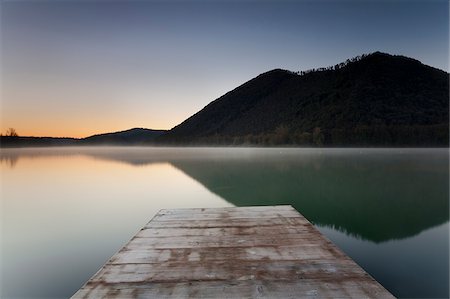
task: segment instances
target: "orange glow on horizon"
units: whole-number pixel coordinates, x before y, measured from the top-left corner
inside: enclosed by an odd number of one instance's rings
[[[108,133],[127,130],[134,128],[144,128],[158,130],[168,130],[174,126],[167,123],[144,125],[146,124],[137,124],[134,122],[103,122],[101,123],[84,124],[83,126],[78,126],[71,124],[66,124],[59,126],[47,126],[43,125],[41,126],[25,125],[15,126],[13,125],[0,127],[1,134],[5,134],[9,128],[14,128],[17,132],[19,136],[28,137],[60,137],[79,138],[83,138],[98,134]]]
[[[92,135],[122,131],[134,128],[144,128],[158,130],[169,130],[182,122],[199,109],[197,106],[190,109],[175,109],[168,111],[162,107],[153,110],[149,109],[142,109],[139,111],[125,112],[93,110],[86,112],[75,111],[72,113],[65,111],[59,111],[55,109],[49,114],[38,110],[43,106],[35,106],[32,110],[26,111],[23,109],[9,113],[2,111],[0,127],[0,133],[4,135],[9,128],[14,128],[19,136],[84,138]]]

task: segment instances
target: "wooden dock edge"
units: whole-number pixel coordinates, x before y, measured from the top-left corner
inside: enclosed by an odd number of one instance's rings
[[[84,284],[71,298],[225,298],[299,298],[396,298],[334,244],[317,230],[310,222],[290,205],[282,206],[263,206],[216,208],[166,209],[161,210],[121,249]]]

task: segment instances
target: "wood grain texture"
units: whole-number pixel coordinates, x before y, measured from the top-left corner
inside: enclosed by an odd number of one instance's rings
[[[263,207],[250,207],[162,210],[94,275],[72,298],[335,298],[394,298],[391,294],[325,237],[310,223],[291,206],[265,206]]]

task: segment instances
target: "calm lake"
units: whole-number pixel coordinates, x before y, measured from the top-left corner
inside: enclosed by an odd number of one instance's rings
[[[209,207],[291,204],[371,275],[397,297],[449,297],[449,149],[288,149],[222,148],[69,147],[65,148],[1,149],[1,298],[68,298],[74,293],[161,208]]]

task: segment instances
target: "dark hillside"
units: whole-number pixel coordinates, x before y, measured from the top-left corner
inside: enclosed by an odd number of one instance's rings
[[[167,131],[161,130],[156,130],[141,128],[134,128],[128,130],[117,132],[101,134],[94,135],[83,139],[81,141],[82,144],[92,144],[99,145],[103,144],[112,145],[142,145],[151,143],[154,139],[162,134]]]
[[[255,144],[266,145],[287,144],[343,146],[448,146],[449,96],[448,73],[425,65],[414,59],[376,52],[330,67],[298,73],[277,69],[260,75],[219,98],[157,140],[165,143],[222,144]]]

